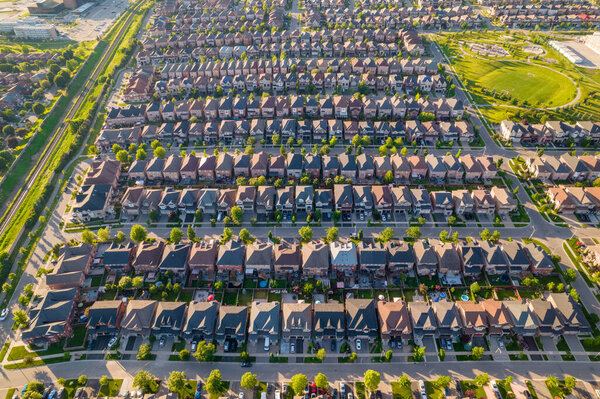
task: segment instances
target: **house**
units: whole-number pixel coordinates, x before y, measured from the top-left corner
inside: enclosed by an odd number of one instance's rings
[[[385,185],[371,185],[372,202],[374,207],[379,213],[391,212],[393,207],[394,203],[391,190],[389,186]]]
[[[485,335],[488,325],[486,311],[481,303],[470,301],[457,301],[456,305],[460,315],[463,328],[463,334],[469,337],[482,337]]]
[[[411,169],[411,173],[410,177],[414,180],[419,180],[423,179],[427,176],[428,172],[428,166],[424,158],[414,155],[416,156],[411,156],[406,159]]]
[[[355,244],[351,241],[347,240],[337,240],[329,244],[332,271],[339,277],[352,277],[357,270],[358,262],[356,248]]]
[[[416,301],[414,302],[409,302],[408,307],[410,312],[415,342],[422,342],[423,337],[438,337],[439,335],[436,318],[432,307],[429,303],[421,301]]]
[[[380,279],[386,277],[387,253],[386,249],[380,242],[368,243],[361,241],[358,245],[360,270],[367,273],[372,277]]]
[[[474,210],[474,202],[470,192],[467,190],[456,190],[452,192],[452,196],[454,204],[454,209],[457,215],[461,215],[472,214]]]
[[[442,158],[442,162],[445,167],[447,171],[446,177],[449,182],[455,181],[462,180],[464,174],[464,170],[461,164],[454,156],[450,155],[444,155]]]
[[[147,272],[154,272],[158,271],[165,245],[164,241],[160,240],[156,240],[155,242],[149,242],[145,241],[139,244],[138,244],[132,266],[137,274],[143,274]]]
[[[520,337],[527,336],[538,336],[539,333],[537,321],[533,313],[529,307],[528,304],[517,300],[507,300],[503,301],[506,312],[509,315],[513,329],[514,334]]]
[[[218,200],[220,197],[219,190],[215,188],[204,188],[199,190],[197,202],[197,209],[204,215],[211,217],[217,214],[218,204]]]
[[[193,242],[189,251],[188,267],[190,271],[190,281],[205,280],[214,281],[215,273],[215,265],[218,247],[217,244],[217,239],[213,238],[208,238],[198,242]]]
[[[483,169],[480,163],[471,154],[467,154],[462,156],[459,158],[465,172],[464,175],[465,180],[470,181],[477,181],[482,179]]]
[[[353,197],[354,209],[357,215],[363,214],[367,217],[369,217],[373,210],[373,199],[371,191],[371,186],[357,186],[352,186]]]
[[[541,247],[533,243],[529,243],[524,246],[527,254],[531,262],[531,272],[535,275],[542,275],[547,276],[555,270],[555,266],[553,261],[549,254]]]
[[[299,180],[302,175],[304,163],[303,157],[301,154],[289,153],[287,155],[286,167],[287,173],[288,178],[295,179]]]
[[[479,244],[467,243],[459,246],[459,251],[462,269],[464,276],[474,280],[479,279],[485,267],[485,256],[483,251]]]
[[[563,327],[560,321],[556,310],[550,301],[540,298],[533,299],[529,299],[527,304],[535,319],[538,327],[539,335],[557,337],[563,334]]]
[[[496,203],[488,190],[482,189],[476,189],[471,192],[472,197],[474,205],[474,210],[479,214],[486,214],[491,216],[495,213],[496,209]]]
[[[305,157],[305,163],[304,168],[305,172],[312,178],[320,178],[321,174],[321,158],[319,155],[311,154],[307,154]]]
[[[269,280],[271,275],[273,252],[273,245],[271,242],[267,242],[256,240],[246,246],[245,273],[247,277],[255,278],[257,277],[264,280]]]
[[[439,261],[434,247],[430,245],[427,241],[423,240],[419,240],[414,243],[413,248],[416,260],[416,271],[419,276],[424,276],[426,275],[431,276],[437,274],[439,269],[438,266]]]
[[[441,245],[434,245],[434,247],[439,259],[439,273],[441,281],[445,284],[450,285],[462,285],[462,280],[460,275],[462,270],[460,257],[453,243],[445,243]]]
[[[120,274],[129,271],[135,252],[135,246],[133,243],[129,242],[125,244],[118,244],[113,242],[104,252],[102,258],[102,264],[107,271],[112,274]]]
[[[427,164],[428,172],[429,177],[430,181],[439,183],[445,181],[447,173],[447,170],[445,165],[441,158],[432,154],[425,155],[425,163]]]
[[[256,199],[256,210],[257,214],[272,215],[274,210],[275,204],[275,200],[277,193],[277,189],[272,186],[260,186],[257,188]]]
[[[128,187],[123,196],[121,200],[121,204],[122,212],[127,216],[135,216],[139,215],[142,199],[144,196],[145,187]]]
[[[393,168],[395,181],[406,184],[410,181],[412,170],[410,164],[406,158],[398,154],[393,154],[390,158]]]
[[[183,328],[183,336],[188,342],[194,340],[198,342],[203,340],[212,341],[215,336],[215,329],[219,304],[217,301],[191,301],[189,304],[185,322]]]
[[[547,299],[552,305],[556,311],[562,326],[563,326],[563,334],[576,334],[583,335],[591,333],[591,328],[586,318],[580,305],[569,295],[565,293],[552,293],[547,296]]]
[[[412,206],[413,206],[413,213],[417,215],[426,215],[432,213],[432,207],[431,198],[428,191],[425,189],[415,188],[410,189]]]
[[[503,251],[500,245],[490,243],[489,241],[482,241],[480,244],[481,249],[483,252],[485,264],[485,269],[488,274],[493,275],[497,275],[507,273],[509,272],[508,264]]]
[[[55,264],[52,265],[52,272],[45,274],[45,283],[48,288],[53,289],[62,289],[78,287],[82,287],[85,279],[89,272],[95,253],[96,248],[92,245],[84,243],[76,245],[66,245],[59,250],[59,256]]]
[[[293,276],[298,274],[301,262],[299,244],[290,242],[281,239],[280,243],[275,245],[274,250],[274,271],[276,278],[280,279],[285,278],[289,279]]]
[[[373,159],[369,154],[363,153],[356,157],[356,162],[358,170],[358,178],[360,181],[371,180],[374,176],[374,164]]]
[[[311,212],[313,209],[313,200],[314,202],[313,193],[313,185],[309,186],[296,186],[295,191],[295,204],[296,212]]]
[[[436,319],[440,338],[448,339],[453,342],[458,342],[462,333],[462,322],[456,304],[453,302],[445,300],[439,300],[441,301],[431,303]]]
[[[454,208],[454,203],[452,193],[447,191],[435,191],[431,193],[431,199],[433,208],[433,212],[437,214],[441,214],[444,216],[448,217],[452,215]]]
[[[121,323],[121,337],[140,336],[145,338],[149,337],[153,323],[157,302],[150,300],[130,300],[127,305],[126,311]]]
[[[283,302],[282,307],[282,338],[284,342],[296,342],[296,340],[310,340],[312,331],[312,307],[311,303],[297,302]]]
[[[259,338],[270,338],[271,342],[276,342],[279,340],[280,328],[280,314],[281,306],[279,301],[269,302],[253,301],[251,306],[250,317],[250,321],[248,333],[248,340],[251,342],[256,343]]]
[[[407,344],[412,338],[412,326],[408,308],[405,302],[401,300],[393,302],[381,301],[377,301],[377,308],[380,328],[381,338],[384,340],[390,340],[399,341]]]
[[[394,213],[404,214],[407,215],[412,212],[413,206],[412,200],[412,196],[411,192],[409,188],[405,186],[395,186],[391,188],[391,192],[393,204]]]
[[[243,279],[243,266],[245,247],[241,241],[237,238],[235,238],[219,246],[216,263],[217,271],[217,278],[220,279],[234,281]]]
[[[189,243],[176,243],[172,244],[169,244],[165,246],[159,266],[159,270],[163,273],[171,271],[176,281],[184,284],[187,280],[189,251],[191,246]]]
[[[237,206],[240,207],[243,212],[253,212],[255,204],[256,192],[257,190],[255,186],[239,186],[236,193],[236,197],[235,201]]]
[[[333,210],[333,193],[331,189],[316,189],[314,196],[314,202],[315,210],[319,210],[322,215],[327,215],[327,217],[330,217]]]
[[[399,278],[402,274],[406,274],[408,276],[414,276],[414,268],[416,264],[416,259],[412,247],[409,243],[402,241],[392,241],[387,245],[388,255],[388,271],[391,278]]]
[[[531,261],[522,244],[518,242],[514,241],[501,240],[500,244],[503,251],[508,264],[509,269],[509,273],[513,275],[519,275],[529,271],[531,267]]]
[[[490,191],[490,193],[496,204],[496,212],[500,215],[507,215],[508,213],[516,211],[518,203],[513,194],[509,190],[504,187],[493,186]]]
[[[569,178],[574,181],[578,181],[580,182],[589,179],[590,171],[587,164],[581,160],[578,156],[574,156],[568,153],[560,155],[560,161],[564,164],[570,169],[570,173]]]
[[[345,177],[350,179],[353,181],[356,179],[357,171],[356,159],[354,155],[348,154],[343,153],[338,156],[338,160],[340,169],[340,174]]]
[[[187,311],[187,304],[184,302],[171,302],[159,301],[156,306],[154,321],[152,325],[152,334],[155,336],[178,337],[181,335],[185,320]]]
[[[346,331],[345,316],[344,305],[336,302],[330,302],[326,303],[314,303],[314,337],[320,341],[328,339],[336,339],[340,340],[344,338]]]
[[[493,299],[487,299],[480,302],[484,309],[486,314],[488,326],[488,333],[494,335],[509,335],[512,330],[512,325],[509,313],[507,311],[504,305],[504,301],[500,301]]]
[[[351,213],[353,209],[353,190],[351,185],[347,184],[334,184],[334,196],[335,210],[341,212],[342,216],[346,213]]]
[[[322,165],[322,173],[323,179],[329,178],[333,178],[338,175],[339,168],[339,164],[338,159],[336,156],[325,155],[321,157]]]
[[[577,210],[579,203],[574,196],[570,194],[571,193],[564,188],[566,187],[557,186],[559,187],[551,187],[547,190],[547,194],[549,199],[553,206],[558,212],[565,213],[573,213]]]
[[[302,274],[304,278],[326,277],[329,272],[329,248],[325,242],[313,240],[303,244],[301,249],[302,261]]]
[[[28,313],[28,326],[21,331],[21,339],[25,342],[31,345],[42,346],[46,346],[51,343],[57,342],[64,338],[72,335],[72,324],[74,316],[75,303],[78,298],[79,288],[74,287],[70,288],[57,290],[48,290],[40,293],[42,298],[39,302],[30,309]]]
[[[95,184],[87,186],[82,186],[80,190],[75,196],[72,202],[71,208],[72,216],[77,220],[84,222],[96,219],[105,219],[114,215],[114,210],[111,204],[111,200],[113,192],[112,186],[108,184]]]
[[[372,342],[379,336],[377,320],[377,315],[375,307],[375,301],[372,299],[366,299],[348,298],[346,301],[346,324],[348,339],[355,341],[359,339],[368,345]]]
[[[223,344],[227,341],[235,340],[240,345],[246,341],[247,313],[249,309],[245,306],[222,306],[219,310],[218,320],[215,332],[215,338],[219,344]]]
[[[110,336],[116,336],[119,332],[122,318],[123,318],[127,304],[121,300],[109,300],[105,301],[96,301],[88,308],[87,313],[88,320],[87,325],[87,332],[89,339],[94,339],[99,336],[103,335]]]

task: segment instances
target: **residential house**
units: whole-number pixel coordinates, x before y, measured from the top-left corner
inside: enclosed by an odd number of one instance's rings
[[[155,336],[174,337],[178,337],[181,335],[184,324],[186,318],[187,308],[186,302],[173,302],[159,301],[156,306],[154,321],[152,325],[152,334]]]
[[[372,299],[366,299],[348,298],[346,301],[346,324],[348,339],[356,341],[358,339],[364,342],[367,346],[379,336],[377,319],[377,315],[375,307],[375,301]]]
[[[126,311],[121,323],[121,336],[125,337],[134,336],[139,336],[147,338],[151,333],[157,302],[150,300],[130,300],[127,305]]]
[[[394,302],[381,301],[377,301],[377,306],[379,321],[381,336],[382,340],[394,340],[402,342],[406,345],[412,338],[412,326],[407,304],[402,299]]]
[[[185,322],[183,328],[183,336],[188,342],[194,340],[198,342],[203,340],[212,341],[215,337],[215,329],[219,304],[217,301],[196,301],[194,300],[189,303]]]
[[[281,306],[279,301],[271,302],[253,301],[251,306],[250,317],[250,321],[248,333],[248,341],[256,343],[259,338],[270,338],[270,341],[275,342],[279,341],[280,327],[280,314]]]
[[[226,341],[236,340],[239,345],[246,341],[246,333],[248,314],[247,316],[248,308],[245,306],[222,306],[219,310],[217,325],[215,331],[215,337],[219,344],[222,344]]]

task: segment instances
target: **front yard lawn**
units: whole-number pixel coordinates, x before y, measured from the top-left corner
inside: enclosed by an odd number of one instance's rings
[[[406,387],[402,387],[398,382],[392,382],[391,385],[393,397],[393,399],[412,399],[413,397],[412,393],[411,388],[410,386]]]
[[[484,389],[478,385],[472,380],[464,380],[460,382],[462,390],[462,392],[466,394],[467,391],[472,391],[475,393],[475,397],[480,399],[483,398],[487,398],[487,396]]]
[[[112,379],[105,385],[101,386],[101,387],[98,394],[99,397],[115,397],[118,395],[123,382],[123,380],[121,379]]]

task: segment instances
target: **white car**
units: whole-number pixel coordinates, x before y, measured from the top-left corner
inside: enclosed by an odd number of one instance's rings
[[[244,399],[244,392],[240,392],[238,396],[238,399]]]
[[[356,342],[356,348],[359,352],[360,351],[362,347],[361,343],[362,344],[360,339],[357,339]]]
[[[191,347],[191,351],[194,352],[196,351],[197,345],[197,341],[193,340],[195,341],[192,341]]]
[[[4,308],[0,314],[0,321],[5,321],[9,313],[9,309],[7,308]]]
[[[111,348],[117,343],[118,339],[117,337],[113,337],[113,339],[112,337],[108,344],[108,348],[110,349]]]

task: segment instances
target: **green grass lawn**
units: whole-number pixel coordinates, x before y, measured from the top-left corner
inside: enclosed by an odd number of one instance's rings
[[[507,381],[504,380],[497,380],[497,382],[498,388],[503,399],[508,399],[512,396],[513,392],[511,385],[505,382]]]
[[[237,291],[228,291],[224,293],[223,302],[225,305],[229,305],[231,306],[236,305],[237,299]]]
[[[99,397],[115,397],[118,395],[123,382],[123,380],[121,379],[112,379],[105,385],[101,386],[101,387],[98,394]]]
[[[15,394],[16,388],[9,388],[7,392],[5,398],[6,399],[12,399],[13,395]]]
[[[7,360],[10,361],[22,360],[26,355],[30,354],[36,356],[43,356],[57,354],[64,352],[62,348],[64,343],[65,342],[61,341],[50,345],[47,350],[31,351],[24,346],[16,346],[11,349],[8,356]]]
[[[425,381],[425,386],[428,397],[428,398],[435,399],[442,399],[445,397],[444,392],[444,390],[440,388],[436,385],[433,383],[429,381]]]
[[[366,399],[365,388],[365,387],[364,383],[360,382],[357,382],[354,384],[356,396],[359,399]]]
[[[71,360],[71,353],[65,353],[64,356],[61,356],[44,360],[42,359],[36,359],[29,364],[22,362],[10,364],[3,366],[7,369],[19,369],[38,366],[58,363],[63,362],[67,362]]]
[[[469,390],[473,391],[475,393],[476,397],[477,398],[481,399],[482,398],[487,398],[487,396],[483,388],[476,384],[475,383],[474,381],[470,380],[466,380],[460,382],[463,394],[464,393],[465,393]]]
[[[197,384],[197,380],[188,380],[185,385],[183,389],[179,392],[178,393],[180,399],[185,399],[186,397],[193,398],[194,398]]]
[[[85,325],[81,326],[78,326],[74,328],[73,332],[73,336],[68,340],[67,347],[80,347],[84,346],[86,334],[87,334],[87,329]]]
[[[406,387],[402,387],[398,382],[392,382],[391,385],[393,397],[393,399],[411,399],[413,398],[412,393],[410,386]]]

